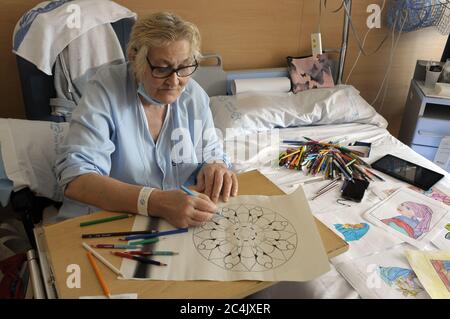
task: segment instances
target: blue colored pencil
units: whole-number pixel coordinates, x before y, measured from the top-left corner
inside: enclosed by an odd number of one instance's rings
[[[196,197],[197,195],[197,194],[193,192],[189,189],[183,185],[182,184],[181,188],[184,192],[191,196],[192,196]]]
[[[353,178],[343,169],[339,163],[339,162],[334,159],[333,158],[333,162],[343,174],[347,179],[353,182]]]
[[[301,141],[289,140],[283,140],[282,143],[289,144],[295,144],[293,145],[301,144],[305,144],[305,141]]]
[[[197,195],[197,194],[193,192],[189,189],[183,185],[182,184],[181,188],[184,192],[191,196],[192,196],[196,197]],[[218,212],[216,212],[217,215],[221,216],[223,215]]]
[[[180,228],[178,229],[171,230],[165,231],[161,231],[157,233],[145,234],[137,235],[133,235],[127,236],[123,239],[120,240],[122,240],[131,241],[129,240],[144,239],[154,238],[162,236],[176,234],[188,232],[188,228]]]

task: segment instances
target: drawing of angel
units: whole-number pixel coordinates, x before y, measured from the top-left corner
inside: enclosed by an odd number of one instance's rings
[[[426,205],[410,201],[406,201],[399,205],[397,209],[400,215],[391,218],[383,219],[381,221],[392,228],[396,230],[413,239],[417,239],[425,233],[429,231],[431,219],[432,219],[433,211]]]
[[[334,226],[344,237],[346,241],[356,241],[360,239],[367,233],[369,229],[369,225],[366,223],[360,223],[358,224],[334,224]]]
[[[380,276],[385,283],[390,286],[394,286],[395,284],[396,289],[400,291],[405,297],[410,296],[414,297],[418,294],[424,290],[413,270],[411,269],[396,267],[387,267],[379,266],[378,268]]]

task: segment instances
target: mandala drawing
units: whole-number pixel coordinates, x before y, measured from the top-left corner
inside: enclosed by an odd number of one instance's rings
[[[295,229],[289,221],[279,214],[269,209],[251,204],[240,204],[222,208],[215,217],[204,225],[196,228],[193,233],[193,241],[196,248],[201,255],[209,261],[218,266],[229,271],[248,272],[272,270],[286,263],[294,254],[297,246],[297,234]]]

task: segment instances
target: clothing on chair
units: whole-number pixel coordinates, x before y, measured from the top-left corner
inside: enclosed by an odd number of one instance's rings
[[[50,100],[53,115],[64,116],[69,122],[71,114],[80,100],[87,82],[95,73],[100,66],[107,64],[119,64],[125,62],[125,58],[120,44],[110,23],[101,25],[95,27],[71,42],[58,56],[55,65],[54,84],[57,97]]]
[[[101,65],[112,63],[121,63],[125,61],[122,48],[110,23],[126,18],[136,18],[136,14],[126,8],[108,0],[72,0],[56,0],[39,4],[24,15],[17,24],[15,30],[13,38],[13,52],[24,59],[36,65],[38,69],[51,76],[54,68],[54,85],[57,96],[49,101],[52,108],[52,115],[65,116],[66,121],[70,121],[70,115],[80,100],[85,84]]]
[[[58,55],[74,40],[96,26],[114,22],[126,18],[136,18],[136,14],[128,9],[113,2],[108,0],[98,0],[94,1],[90,0],[57,0],[43,2],[39,4],[25,14],[16,25],[13,37],[13,52],[36,65],[38,69],[49,75],[52,75],[52,69]],[[79,26],[76,20],[71,25],[71,19],[75,19],[79,12]]]

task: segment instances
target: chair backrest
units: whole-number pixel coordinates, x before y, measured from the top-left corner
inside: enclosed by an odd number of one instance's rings
[[[61,116],[55,116],[51,114],[51,107],[49,102],[51,98],[54,98],[56,94],[54,86],[54,77],[48,75],[41,71],[32,63],[18,56],[17,57],[17,61],[25,109],[26,118],[30,120],[37,120],[59,122],[63,122],[66,120]],[[115,32],[120,43],[125,56],[126,56],[126,49],[129,39],[132,27],[135,21],[131,18],[125,18],[111,24]]]

